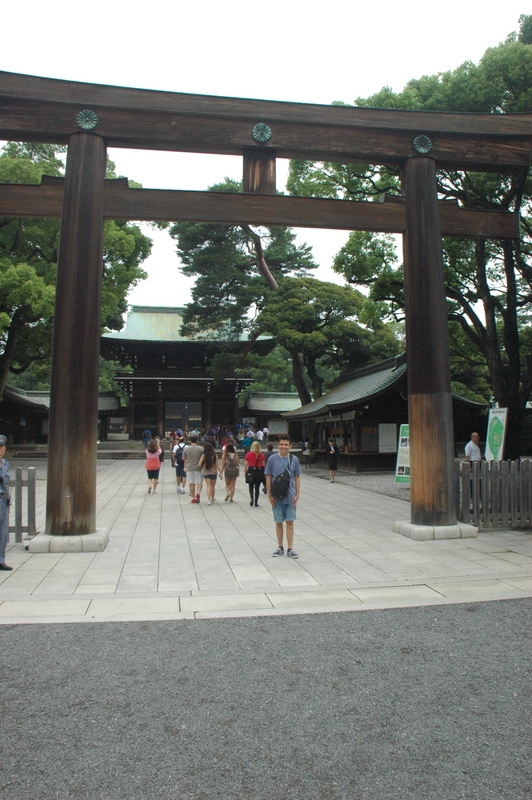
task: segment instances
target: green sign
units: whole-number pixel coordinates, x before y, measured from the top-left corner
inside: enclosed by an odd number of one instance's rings
[[[506,430],[507,416],[507,408],[498,408],[496,409],[490,409],[488,421],[485,456],[487,461],[502,460],[504,455],[504,447]]]
[[[395,483],[410,484],[410,465],[409,442],[409,424],[401,424],[399,434],[397,454],[395,479]]]

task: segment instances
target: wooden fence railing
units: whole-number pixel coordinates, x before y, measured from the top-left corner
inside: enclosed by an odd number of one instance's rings
[[[471,469],[470,463],[457,464],[456,496],[458,515],[461,521],[472,524],[482,529],[499,529],[532,527],[532,460],[527,459],[518,461],[474,462]]]
[[[36,524],[36,470],[33,466],[27,469],[27,479],[23,479],[23,473],[22,468],[17,467],[11,477],[11,481],[10,485],[12,506],[11,513],[11,520],[14,521],[14,525],[10,525],[9,531],[15,533],[15,543],[22,543],[23,539],[22,534],[27,533],[28,537],[32,537],[37,533]],[[26,520],[26,524],[23,524],[23,516]],[[24,494],[23,489],[27,489]],[[24,498],[26,502],[24,507]]]

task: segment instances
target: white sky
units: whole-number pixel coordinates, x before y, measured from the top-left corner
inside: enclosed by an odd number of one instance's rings
[[[354,0],[335,0],[313,5],[295,0],[271,0],[267,3],[236,0],[195,2],[179,0],[155,0],[151,3],[92,0],[87,4],[63,0],[30,0],[23,5],[23,16],[4,31],[0,53],[0,70],[86,82],[191,93],[328,104],[337,99],[348,103],[376,92],[386,85],[399,92],[409,79],[453,69],[466,60],[478,62],[487,48],[496,45],[518,27],[519,15],[530,12],[526,0],[509,0],[489,6],[485,0],[449,0],[445,3],[421,3],[417,0],[383,0],[371,3]],[[119,173],[142,183],[145,187],[202,190],[228,176],[240,181],[242,174],[241,158],[111,149],[110,153]],[[154,252],[144,266],[150,277],[130,293],[130,303],[154,305],[182,304],[189,300],[190,281],[180,275],[174,242],[164,233],[147,231],[154,240]],[[313,245],[315,258],[320,264],[319,277],[325,280],[337,279],[329,268],[333,257],[347,237],[347,232],[298,230],[298,239]],[[288,162],[278,161],[278,188],[283,190]]]

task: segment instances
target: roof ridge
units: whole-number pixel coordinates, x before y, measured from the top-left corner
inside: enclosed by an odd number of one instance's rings
[[[360,377],[382,371],[392,367],[397,368],[406,362],[406,350],[404,352],[379,362],[359,368],[350,372],[340,375],[331,385],[330,390],[338,386]]]

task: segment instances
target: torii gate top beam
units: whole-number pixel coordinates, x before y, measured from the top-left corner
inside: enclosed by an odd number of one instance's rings
[[[532,113],[514,114],[490,114],[407,111],[331,106],[216,97],[97,85],[0,72],[0,138],[58,143],[67,143],[71,135],[78,131],[77,114],[89,108],[98,118],[94,132],[102,136],[109,147],[117,147],[240,155],[251,150],[269,150],[277,157],[396,165],[420,153],[413,146],[414,137],[422,135],[430,139],[430,154],[439,168],[503,172],[529,168],[532,143]],[[251,133],[257,123],[268,125],[272,132],[268,140],[256,142]]]

